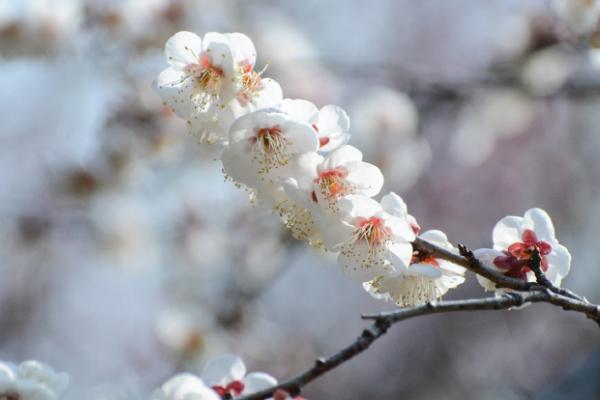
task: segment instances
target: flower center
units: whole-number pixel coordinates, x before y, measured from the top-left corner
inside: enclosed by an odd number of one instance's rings
[[[345,195],[352,193],[353,189],[352,185],[345,180],[349,172],[344,167],[337,167],[332,169],[326,170],[319,173],[315,181],[319,186],[321,194],[326,198],[336,200]]]
[[[216,385],[211,388],[220,396],[223,397],[226,395],[239,396],[243,391],[245,386],[242,381],[237,380],[233,381],[225,386]]]
[[[522,242],[516,242],[510,245],[504,253],[506,255],[496,257],[493,262],[497,267],[506,271],[504,275],[520,278],[526,280],[528,271],[530,271],[529,264],[534,251],[537,250],[541,258],[541,268],[545,273],[548,269],[547,255],[551,253],[552,247],[548,242],[538,239],[536,234],[533,230],[527,229],[522,233]]]
[[[266,70],[266,66],[260,73],[253,70],[254,66],[246,61],[241,63],[240,62],[241,72],[241,82],[242,88],[236,95],[236,97],[242,106],[246,106],[252,99],[255,96],[264,88],[261,77],[262,73]]]
[[[258,129],[255,135],[249,139],[254,152],[254,161],[263,166],[258,173],[267,173],[273,168],[277,168],[286,165],[291,156],[289,149],[290,141],[284,134],[280,126],[276,125],[271,127]]]
[[[185,67],[188,75],[196,79],[196,81],[202,89],[207,91],[211,94],[215,96],[219,94],[223,80],[223,69],[212,64],[212,58],[205,51],[200,55],[198,64],[191,64]]]
[[[391,229],[385,226],[385,222],[384,219],[377,217],[363,218],[365,217],[359,217],[356,222],[356,227],[355,234],[356,240],[366,241],[371,246],[379,246],[391,238],[392,234]]]

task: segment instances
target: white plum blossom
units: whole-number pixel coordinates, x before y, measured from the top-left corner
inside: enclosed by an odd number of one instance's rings
[[[360,194],[370,197],[377,195],[383,186],[384,178],[379,168],[369,163],[362,161],[362,153],[354,147],[349,145],[345,145],[324,157],[315,152],[309,152],[298,156],[289,169],[289,176],[285,183],[284,187],[289,194],[300,201],[302,205],[309,207],[313,204],[317,204],[323,211],[337,212],[338,208],[338,202],[342,197],[353,194]]]
[[[479,249],[475,251],[475,256],[487,267],[508,276],[529,281],[535,281],[535,273],[528,267],[534,250],[538,251],[541,258],[541,269],[549,280],[558,287],[562,280],[569,272],[571,261],[571,256],[567,248],[559,243],[555,236],[555,230],[549,215],[543,210],[539,208],[532,208],[525,212],[524,217],[512,216],[505,217],[496,224],[493,231],[493,249]],[[495,290],[495,285],[487,279],[477,276],[480,283],[487,290]]]
[[[278,183],[291,160],[297,155],[318,150],[318,140],[310,126],[290,119],[286,114],[269,110],[252,112],[236,120],[229,131],[229,144],[223,152],[222,157],[224,172],[235,181],[254,189],[267,188]]]
[[[152,400],[221,400],[221,397],[212,389],[205,384],[201,379],[194,375],[189,373],[183,373],[176,375],[163,384],[160,389],[156,390],[153,395]]]
[[[58,400],[65,391],[69,383],[69,375],[65,373],[57,372],[49,366],[37,361],[26,361],[18,365],[5,362],[0,362],[0,399],[33,400]]]
[[[410,242],[414,240],[415,235],[407,219],[395,216],[385,211],[380,203],[364,195],[349,195],[339,200],[340,214],[340,220],[335,223],[325,224],[322,228],[324,240],[330,250],[339,251],[338,262],[349,276],[361,282],[369,281],[379,276],[393,276],[408,268],[412,255],[412,246]]]
[[[289,115],[293,119],[300,122],[307,123],[312,126],[319,138],[319,150],[325,152],[332,151],[348,142],[350,135],[348,132],[350,128],[350,120],[346,112],[336,105],[326,105],[319,110],[314,104],[306,100],[300,99],[284,99],[281,105],[281,110]]]
[[[280,85],[272,79],[261,77],[266,68],[259,72],[255,71],[256,53],[254,45],[248,37],[239,33],[225,34],[228,38],[232,47],[234,66],[234,77],[235,81],[234,96],[225,106],[216,109],[215,114],[207,114],[208,119],[202,117],[191,119],[190,126],[192,132],[202,134],[209,143],[218,142],[226,143],[229,130],[232,124],[240,117],[254,111],[279,107],[283,99],[283,94]]]
[[[364,288],[374,297],[382,300],[395,302],[398,306],[412,306],[426,303],[438,299],[449,290],[456,287],[464,282],[464,268],[419,250],[414,250],[409,267],[398,275],[393,277],[382,276],[363,284]],[[429,230],[420,235],[421,239],[444,249],[455,252],[456,250],[451,244],[444,233],[438,230]]]
[[[169,107],[179,116],[188,120],[199,113],[214,113],[216,109],[224,107],[233,97],[235,92],[235,82],[234,59],[232,47],[228,37],[224,34],[213,32],[206,33],[202,39],[192,32],[180,31],[168,39],[165,46],[165,54],[169,67],[160,73],[156,81],[157,92]]]
[[[251,394],[256,392],[276,385],[277,381],[268,374],[260,372],[253,372],[246,375],[246,367],[242,359],[235,355],[231,354],[226,354],[211,360],[206,365],[201,374],[201,379],[209,385],[221,396],[229,395],[235,397]]]
[[[283,97],[280,85],[271,79],[261,77],[262,72],[255,71],[256,51],[253,43],[246,35],[239,33],[224,33],[208,32],[202,38],[191,32],[181,31],[172,36],[166,43],[165,52],[170,67],[162,71],[158,77],[156,86],[159,94],[165,102],[178,116],[187,120],[192,132],[202,134],[201,138],[209,143],[225,141],[230,126],[238,118],[250,112],[264,108],[277,107],[281,102]]]
[[[328,224],[335,213],[339,210],[338,202],[342,197],[352,194],[360,194],[370,197],[377,195],[381,189],[384,179],[382,174],[376,166],[362,161],[362,154],[358,149],[345,144],[325,157],[315,152],[309,152],[302,154],[294,159],[287,170],[288,175],[282,182],[285,195],[282,200],[276,204],[276,209],[282,217],[294,237],[305,240],[317,247],[323,243],[319,231],[318,224]]]

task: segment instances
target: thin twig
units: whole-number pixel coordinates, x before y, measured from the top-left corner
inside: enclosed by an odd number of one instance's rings
[[[472,251],[464,245],[459,244],[458,247],[460,255],[435,245],[422,239],[417,237],[413,243],[413,247],[417,250],[430,254],[438,258],[443,259],[466,268],[496,283],[497,287],[511,289],[519,291],[542,290],[546,287],[536,282],[527,282],[517,278],[509,277],[485,267],[474,255]]]
[[[313,366],[297,376],[278,385],[240,398],[237,400],[261,400],[269,398],[278,390],[283,390],[294,396],[298,395],[307,384],[368,349],[372,343],[385,334],[393,324],[411,318],[433,314],[460,311],[496,310],[507,309],[529,303],[544,302],[559,306],[564,309],[583,313],[597,322],[600,320],[600,306],[594,305],[557,294],[546,288],[545,289],[523,293],[507,293],[499,297],[450,301],[430,302],[424,305],[402,309],[395,311],[368,315],[364,315],[363,319],[373,320],[373,324],[368,328],[350,345],[329,357],[318,359]]]
[[[448,250],[444,249],[417,237],[413,243],[413,247],[418,250],[434,255],[435,257],[443,259],[464,267],[494,282],[498,288],[505,288],[519,291],[544,290],[546,287],[555,293],[581,301],[587,301],[583,297],[563,288],[558,288],[546,279],[548,285],[541,281],[533,282],[528,282],[517,278],[509,277],[485,267],[474,255],[472,251],[464,245],[458,244],[459,255]]]
[[[582,301],[587,302],[585,298],[574,293],[567,289],[558,287],[553,284],[546,276],[542,269],[542,258],[540,254],[538,249],[534,249],[532,252],[529,264],[529,268],[533,271],[536,277],[536,281],[541,284],[547,287],[552,291],[556,293]]]

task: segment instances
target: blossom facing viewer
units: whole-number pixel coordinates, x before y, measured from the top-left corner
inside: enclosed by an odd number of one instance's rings
[[[349,195],[339,200],[340,212],[339,221],[322,227],[324,240],[330,250],[339,251],[338,261],[347,275],[361,282],[369,281],[379,276],[394,276],[409,266],[412,255],[412,246],[410,242],[415,239],[414,233],[407,219],[390,214],[380,203],[364,195]]]

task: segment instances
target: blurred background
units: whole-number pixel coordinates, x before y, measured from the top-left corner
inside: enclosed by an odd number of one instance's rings
[[[386,187],[403,195],[423,228],[442,228],[453,243],[463,242],[474,248],[491,245],[492,225],[506,214],[519,215],[532,206],[544,207],[553,217],[559,238],[574,254],[572,270],[563,285],[600,303],[600,269],[596,249],[600,226],[600,60],[597,6],[593,0],[412,1],[282,0],[0,0],[0,359],[16,361],[34,358],[72,374],[68,399],[142,399],[176,371],[199,372],[206,359],[227,352],[240,353],[251,370],[263,370],[282,380],[310,366],[315,357],[332,353],[354,340],[364,326],[359,314],[395,308],[375,300],[339,271],[334,259],[290,238],[275,214],[250,206],[245,192],[224,181],[215,150],[200,145],[181,120],[164,108],[150,84],[166,65],[162,49],[167,38],[179,30],[245,32],[256,42],[260,66],[270,63],[266,75],[280,81],[286,97],[309,99],[320,106],[333,102],[347,109],[352,121],[352,142],[386,175]],[[403,322],[362,355],[306,388],[308,399],[600,399],[600,333],[597,326],[583,317],[540,304],[519,311],[440,315]],[[471,273],[466,283],[446,297],[459,298],[484,296]]]

